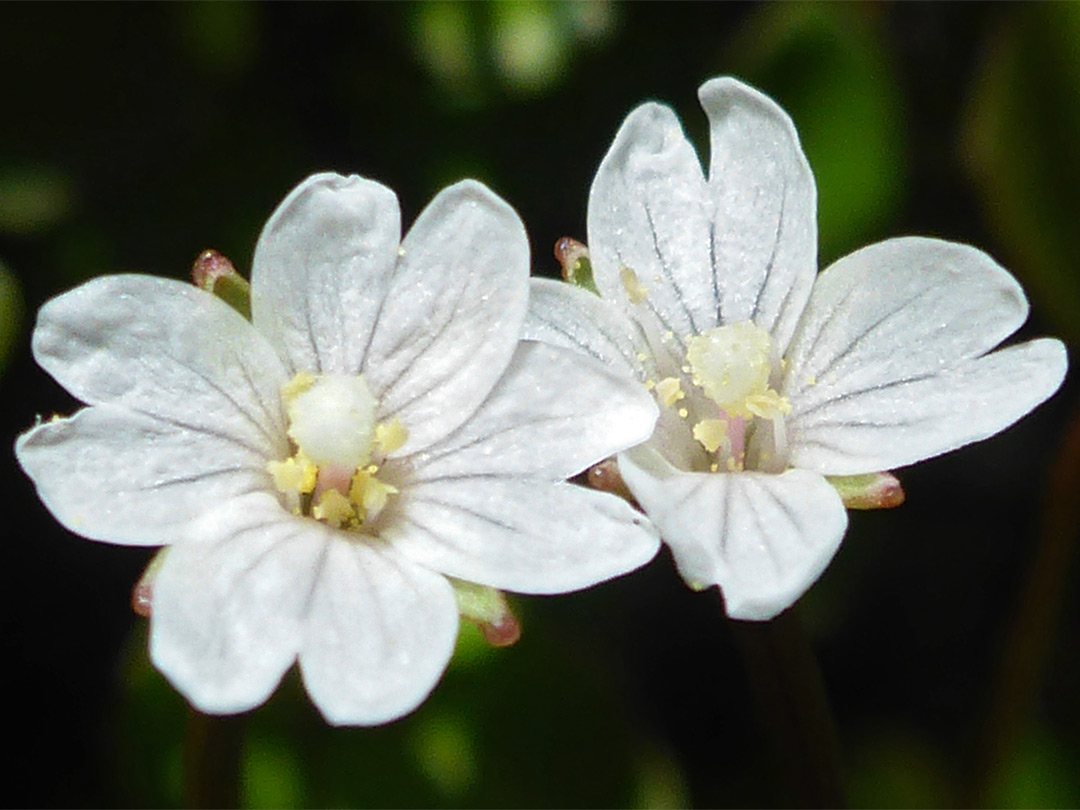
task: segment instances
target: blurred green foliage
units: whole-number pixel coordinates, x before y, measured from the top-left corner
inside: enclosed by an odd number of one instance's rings
[[[1043,3],[996,26],[984,48],[967,107],[962,152],[968,168],[982,190],[981,200],[986,217],[999,234],[1033,296],[1053,320],[1054,329],[1074,342],[1080,337],[1080,266],[1076,258],[1075,241],[1080,214],[1080,153],[1076,146],[1080,133],[1080,5],[1073,3]]]
[[[24,314],[24,302],[21,288],[17,278],[0,263],[0,374],[2,374],[18,341],[23,326]]]
[[[240,774],[243,807],[597,806],[678,807],[687,804],[685,778],[672,758],[628,724],[628,715],[603,661],[585,654],[570,660],[558,653],[566,644],[539,629],[515,649],[489,649],[474,625],[463,625],[456,657],[437,690],[419,710],[399,722],[373,729],[337,729],[326,726],[305,696],[294,669],[266,705],[244,718]],[[144,623],[132,637],[122,678],[125,688],[116,711],[113,789],[124,805],[183,806],[192,800],[183,792],[184,743],[188,713],[184,702],[149,664]]]
[[[819,250],[823,267],[854,247],[879,236],[904,199],[907,170],[903,126],[904,118],[899,84],[885,47],[881,21],[870,7],[848,4],[790,4],[762,5],[733,40],[733,57],[754,84],[776,89],[775,98],[793,118],[818,186]]]

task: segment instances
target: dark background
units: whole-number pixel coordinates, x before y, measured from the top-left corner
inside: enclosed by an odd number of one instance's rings
[[[1072,241],[1080,209],[1080,5],[411,4],[231,4],[0,5],[0,421],[6,446],[40,414],[68,413],[78,405],[34,365],[28,350],[33,314],[45,300],[96,274],[135,271],[181,278],[200,249],[217,247],[246,274],[260,225],[287,191],[313,170],[359,172],[395,188],[408,223],[441,186],[467,175],[481,179],[517,208],[529,230],[536,274],[557,273],[550,246],[563,234],[584,238],[586,191],[624,114],[646,98],[672,104],[700,148],[708,137],[695,89],[713,75],[738,75],[778,99],[795,120],[819,184],[822,266],[867,242],[910,232],[976,244],[1015,272],[1030,294],[1034,313],[1020,334],[1080,338],[1080,274]],[[900,472],[909,503],[892,512],[855,513],[839,556],[799,606],[836,716],[850,801],[864,806],[1080,805],[1080,607],[1073,555],[1080,495],[1080,428],[1074,383],[1005,435]],[[690,593],[664,552],[644,570],[578,595],[515,600],[525,635],[515,648],[490,651],[469,630],[445,679],[421,710],[379,729],[328,729],[291,675],[273,700],[241,722],[240,797],[251,806],[754,806],[798,803],[755,716],[751,688],[716,592]],[[145,626],[127,602],[149,552],[90,543],[64,531],[45,511],[10,453],[0,469],[3,498],[3,694],[9,752],[1,759],[5,802],[14,805],[184,805],[185,704],[145,662]]]

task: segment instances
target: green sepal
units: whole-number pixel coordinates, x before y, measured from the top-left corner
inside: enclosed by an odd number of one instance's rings
[[[251,317],[250,283],[239,274],[235,273],[217,278],[214,283],[211,292],[250,321]]]
[[[513,645],[520,637],[520,627],[508,604],[504,594],[497,589],[458,579],[448,577],[456,595],[459,612],[462,618],[474,623],[479,627],[488,643],[499,647]]]
[[[131,598],[131,606],[134,613],[143,618],[149,618],[152,612],[153,586],[170,547],[166,546],[159,549],[151,559],[132,591]]]
[[[208,249],[199,254],[192,267],[192,277],[195,284],[202,289],[212,293],[250,321],[251,317],[250,283],[238,273],[231,261],[216,250]]]
[[[562,268],[562,275],[565,280],[594,294],[599,295],[599,291],[595,284],[589,252],[586,245],[570,237],[563,237],[555,244],[554,253]]]
[[[891,472],[879,472],[867,474],[850,476],[825,476],[828,483],[834,487],[840,496],[846,508],[860,510],[884,509],[897,507],[905,501],[906,496],[899,480]]]

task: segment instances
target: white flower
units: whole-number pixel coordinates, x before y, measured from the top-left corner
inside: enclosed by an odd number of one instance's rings
[[[772,100],[731,78],[705,82],[698,94],[710,121],[711,157],[707,178],[673,111],[650,102],[630,113],[599,169],[588,200],[588,246],[600,298],[566,284],[536,280],[525,335],[560,345],[580,347],[652,389],[663,411],[652,440],[617,457],[626,485],[670,546],[681,575],[694,588],[719,585],[732,618],[766,620],[792,604],[818,577],[838,547],[848,522],[842,501],[826,478],[891,470],[990,436],[1013,423],[1057,390],[1067,369],[1064,347],[1058,340],[1043,339],[987,353],[1025,321],[1029,306],[1017,282],[984,253],[970,247],[927,238],[897,238],[870,246],[841,259],[816,277],[816,187],[790,118]]]
[[[415,708],[432,689],[451,656],[460,618],[450,577],[524,593],[552,593],[578,589],[633,569],[652,558],[659,544],[649,522],[616,498],[563,482],[592,463],[647,438],[656,417],[655,404],[626,381],[575,352],[519,340],[528,294],[528,246],[523,226],[513,209],[480,184],[465,180],[437,195],[401,243],[399,206],[394,192],[370,180],[322,173],[300,184],[277,209],[259,238],[252,273],[252,323],[206,292],[180,282],[136,275],[100,277],[44,305],[32,344],[38,363],[88,406],[70,418],[44,422],[17,440],[17,455],[46,505],[65,526],[91,539],[130,545],[172,545],[154,582],[150,651],[156,665],[196,707],[211,713],[237,712],[262,703],[297,659],[309,695],[332,723],[371,724],[393,719]]]

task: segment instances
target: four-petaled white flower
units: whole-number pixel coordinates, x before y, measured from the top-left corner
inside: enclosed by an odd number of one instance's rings
[[[200,710],[236,712],[262,703],[297,659],[308,693],[332,723],[373,724],[396,718],[417,706],[435,685],[453,650],[460,616],[450,577],[514,592],[551,593],[579,589],[635,568],[652,558],[660,544],[647,520],[617,498],[563,482],[602,458],[648,438],[657,414],[652,397],[579,353],[519,339],[528,296],[528,243],[517,213],[482,185],[466,180],[437,195],[401,243],[399,206],[394,192],[370,180],[322,173],[303,182],[277,209],[259,238],[252,271],[252,323],[209,293],[179,282],[137,275],[99,277],[43,306],[32,344],[38,363],[88,406],[70,418],[47,420],[18,439],[17,455],[46,505],[65,526],[89,538],[120,544],[171,546],[154,581],[150,652],[156,665]]]
[[[886,471],[983,439],[1007,427],[1052,394],[1063,380],[1067,357],[1059,340],[1043,339],[987,353],[1025,321],[1029,306],[1017,282],[984,253],[967,246],[926,238],[896,238],[858,250],[817,275],[816,187],[791,120],[771,99],[730,78],[705,82],[698,94],[710,122],[710,164],[707,178],[673,111],[649,102],[628,115],[598,171],[589,196],[587,238],[598,297],[561,282],[534,281],[526,336],[585,350],[653,390],[662,410],[652,440],[617,457],[627,487],[670,545],[680,573],[692,588],[719,585],[730,617],[766,620],[792,604],[818,577],[842,541],[847,522],[844,504],[825,478]]]

